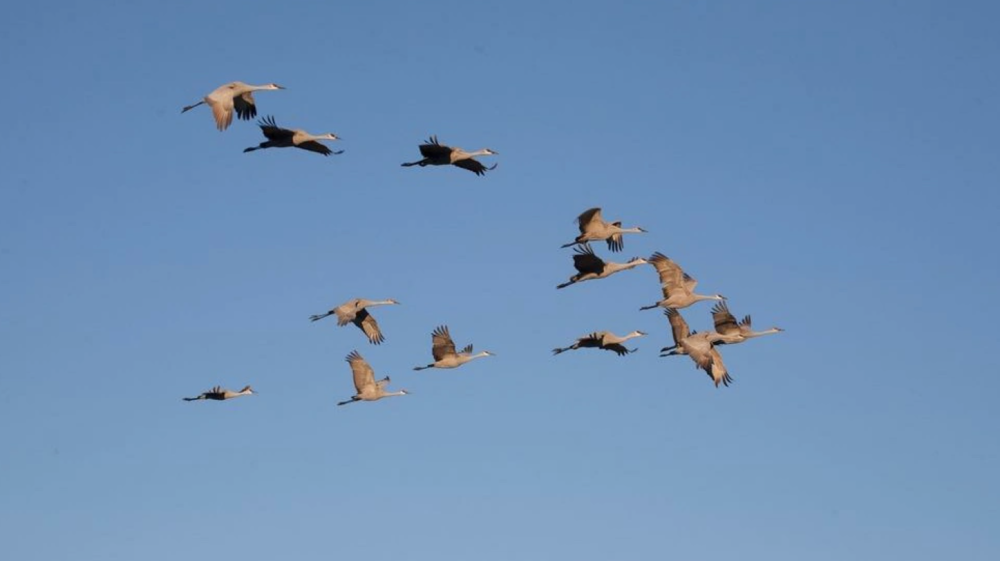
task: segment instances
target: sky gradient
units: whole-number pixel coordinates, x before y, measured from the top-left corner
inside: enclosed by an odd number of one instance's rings
[[[35,560],[313,559],[543,561],[556,559],[991,560],[1000,556],[1000,456],[996,343],[988,336],[1000,304],[997,214],[1000,140],[1000,7],[991,2],[509,2],[480,4],[451,2],[34,2],[0,6],[4,123],[0,214],[0,559]],[[787,332],[722,349],[735,384],[718,390],[686,357],[658,358],[671,333],[660,311],[637,311],[661,297],[652,266],[555,291],[571,274],[575,215],[590,207],[650,233],[626,237],[623,253],[596,252],[616,261],[663,251],[760,329],[778,324]],[[339,135],[340,157],[282,148],[242,154],[263,139],[256,125],[241,121],[219,134],[205,106],[181,115],[179,110],[229,80],[282,84],[288,90],[256,94],[258,111],[287,126]],[[499,167],[482,178],[457,168],[403,168],[429,134],[467,149],[494,148]],[[374,310],[387,341],[372,347],[356,328],[307,318],[355,296],[403,302]],[[345,356],[354,348],[411,396],[335,407],[354,392]],[[457,343],[497,353],[456,370],[410,370],[430,361],[430,331],[447,323]],[[591,330],[649,331],[629,357],[589,350],[550,355]],[[261,395],[221,403],[180,401],[218,384],[237,390],[250,383]],[[682,311],[694,329],[710,328],[709,302]]]

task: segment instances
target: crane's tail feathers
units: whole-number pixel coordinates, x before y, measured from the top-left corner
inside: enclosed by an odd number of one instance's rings
[[[188,111],[196,107],[205,103],[204,101],[201,101],[197,103],[192,105],[186,106],[182,109],[181,113],[187,112]]]

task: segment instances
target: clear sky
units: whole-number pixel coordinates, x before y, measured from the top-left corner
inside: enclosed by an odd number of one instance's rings
[[[513,560],[991,560],[1000,558],[1000,454],[995,317],[998,311],[1000,9],[995,2],[866,1],[462,2],[42,2],[0,6],[3,126],[0,175],[0,558],[20,561],[228,559]],[[671,335],[660,311],[637,311],[660,297],[654,269],[649,266],[556,291],[572,273],[573,217],[591,206],[650,233],[630,236],[616,260],[665,252],[759,328],[780,325],[786,333],[722,349],[735,384],[718,390],[686,357],[658,358]],[[263,140],[256,125],[241,121],[219,134],[205,106],[181,115],[179,109],[229,81],[283,84],[288,90],[256,94],[261,117],[272,113],[280,124],[340,135],[344,155],[327,157],[291,149],[241,152]],[[494,148],[499,168],[482,178],[457,168],[402,168],[429,134],[467,149]],[[355,296],[398,299],[403,305],[374,310],[388,340],[376,348],[356,328],[307,318]],[[411,396],[337,408],[354,391],[345,357],[354,348]],[[497,353],[456,370],[410,370],[430,361],[430,330],[448,323],[457,342]],[[627,358],[594,350],[550,355],[592,330],[632,331],[649,331]],[[221,403],[180,401],[218,384],[236,389],[251,383],[260,395]],[[683,310],[694,329],[710,328],[709,302]]]

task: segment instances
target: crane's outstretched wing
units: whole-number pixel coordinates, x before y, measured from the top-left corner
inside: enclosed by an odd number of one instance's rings
[[[691,334],[687,323],[678,311],[672,308],[668,308],[664,310],[664,314],[666,315],[671,326],[672,334],[675,345],[680,345],[678,344],[686,338]]]
[[[447,326],[443,325],[436,328],[432,333],[432,353],[435,361],[439,361],[448,356],[454,356],[456,353],[455,345],[451,337]]]
[[[716,387],[721,383],[727,387],[732,381],[724,364],[721,355],[717,349],[713,346],[710,351],[711,363],[710,368],[705,368],[706,372],[713,380]]]
[[[425,143],[420,145],[419,149],[423,157],[432,159],[445,158],[450,157],[451,151],[451,147],[439,143],[436,135],[432,135]]]
[[[612,351],[620,356],[624,356],[633,351],[628,349],[620,343],[613,343],[601,347],[606,350]]]
[[[580,274],[585,274],[590,273],[599,274],[604,271],[605,262],[596,255],[588,243],[583,243],[575,249],[576,254],[573,256],[574,262],[574,266]]]
[[[296,145],[299,148],[315,152],[327,156],[333,154],[338,155],[343,153],[343,150],[333,150],[320,142],[316,141],[307,141]]]
[[[332,310],[337,316],[339,326],[343,326],[349,323],[353,322],[358,312],[358,305],[361,299],[355,298],[344,303]]]
[[[659,276],[661,284],[664,288],[671,288],[683,286],[684,280],[684,273],[681,267],[660,252],[655,252],[648,261],[655,267]]]
[[[613,252],[619,252],[623,250],[624,243],[623,242],[623,234],[619,233],[614,234],[606,240],[609,250]],[[622,222],[619,221],[612,223],[612,225],[621,228]]]
[[[725,301],[720,301],[711,309],[715,331],[724,335],[736,335],[740,334],[740,327],[737,323],[735,318],[731,313]]]
[[[252,92],[246,92],[241,95],[233,98],[233,106],[238,117],[243,120],[249,120],[256,116],[257,112]]]
[[[233,116],[233,103],[230,98],[218,99],[213,99],[210,95],[207,99],[217,125],[217,129],[221,131],[225,130],[231,125]]]
[[[602,346],[604,337],[606,334],[605,330],[598,332],[594,332],[578,339],[577,344],[578,347],[587,348],[594,348]]]
[[[374,317],[368,312],[366,308],[361,308],[356,314],[352,322],[363,331],[371,343],[377,345],[384,341],[384,337]]]
[[[352,370],[353,378],[355,387],[358,394],[362,394],[366,388],[370,388],[374,389],[375,382],[374,377],[374,371],[367,361],[354,349],[345,359],[349,363]]]
[[[294,136],[294,131],[277,126],[273,116],[268,116],[258,121],[258,125],[261,129],[264,136],[270,140],[281,140],[288,139]]]
[[[496,168],[498,164],[488,167],[473,158],[469,158],[456,161],[452,165],[471,171],[480,176],[485,175],[486,171],[492,170]]]
[[[587,210],[580,214],[577,218],[578,227],[581,233],[587,233],[588,226],[591,222],[595,222],[599,223],[604,221],[601,216],[601,207],[595,207]]]

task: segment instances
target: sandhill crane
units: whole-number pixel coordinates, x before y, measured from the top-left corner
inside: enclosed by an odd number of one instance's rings
[[[234,392],[216,385],[210,390],[203,393],[196,397],[186,397],[182,399],[186,401],[209,400],[226,400],[248,395],[254,395],[257,393],[248,385],[238,392]]]
[[[447,326],[443,325],[434,329],[432,333],[432,353],[434,362],[425,366],[416,366],[414,370],[421,370],[431,368],[456,368],[474,359],[496,355],[489,351],[482,351],[473,355],[473,345],[469,344],[458,353]]]
[[[713,381],[716,387],[721,383],[727,386],[732,382],[723,362],[721,355],[714,346],[723,337],[717,332],[692,332],[679,312],[672,308],[667,308],[664,312],[671,324],[674,346],[661,348],[662,356],[687,355],[691,357],[697,367],[703,369]]]
[[[371,343],[378,345],[384,341],[384,337],[374,317],[367,311],[368,307],[383,305],[399,305],[399,302],[393,299],[379,300],[371,300],[360,298],[354,298],[334,308],[323,314],[313,315],[309,319],[314,322],[334,314],[338,316],[338,325],[343,326],[349,323],[353,323],[363,331]]]
[[[651,305],[641,307],[640,310],[646,310],[658,307],[681,309],[703,300],[725,300],[725,297],[719,294],[709,295],[695,294],[694,290],[697,285],[698,281],[683,271],[679,265],[661,253],[656,252],[647,261],[655,267],[659,275],[663,299]]]
[[[601,279],[621,271],[633,268],[639,265],[647,263],[646,259],[636,257],[625,263],[606,262],[597,256],[588,243],[584,242],[580,247],[575,248],[576,255],[573,256],[574,266],[577,270],[578,274],[571,276],[568,282],[557,285],[556,289],[561,289],[576,283],[596,279]]]
[[[579,338],[571,345],[567,347],[553,349],[553,354],[556,355],[569,350],[575,350],[581,348],[598,348],[614,352],[620,356],[635,352],[638,349],[628,349],[622,344],[630,339],[647,335],[647,333],[636,330],[624,336],[618,336],[613,333],[606,331],[597,331]]]
[[[404,389],[396,392],[386,392],[385,388],[391,380],[388,376],[380,380],[376,381],[374,377],[374,372],[370,364],[354,349],[345,359],[350,365],[356,390],[356,394],[349,399],[338,403],[339,406],[360,401],[374,401],[386,397],[406,395],[410,392]]]
[[[713,320],[716,331],[725,337],[718,344],[733,344],[742,342],[752,338],[783,332],[781,327],[773,327],[759,332],[753,331],[751,316],[747,315],[738,323],[730,312],[726,302],[721,302],[712,307]]]
[[[318,153],[327,156],[331,154],[342,154],[343,150],[333,151],[318,140],[339,140],[338,136],[333,133],[327,133],[319,135],[313,135],[303,130],[297,129],[286,129],[277,126],[273,116],[269,116],[257,122],[267,140],[254,147],[245,148],[244,153],[274,147],[294,147]]]
[[[239,119],[249,120],[257,115],[253,92],[264,90],[278,90],[286,88],[273,83],[261,85],[250,85],[242,82],[236,81],[221,86],[209,94],[201,101],[183,108],[182,113],[203,104],[208,104],[212,111],[218,130],[222,131],[228,128],[232,122],[234,110]]]
[[[432,135],[426,142],[418,147],[424,159],[417,161],[400,164],[405,167],[417,165],[423,167],[429,165],[453,165],[473,172],[477,175],[484,175],[486,171],[495,169],[498,164],[488,167],[473,158],[477,156],[490,155],[498,155],[498,153],[488,148],[484,148],[474,152],[467,152],[458,147],[450,147],[439,143],[436,135]]]
[[[560,246],[564,248],[590,241],[606,240],[609,250],[617,253],[623,249],[623,233],[647,233],[642,227],[622,228],[622,223],[618,221],[610,223],[603,220],[600,206],[586,210],[578,216],[577,221],[580,233],[573,242]]]

